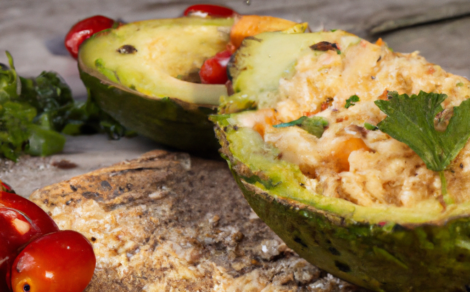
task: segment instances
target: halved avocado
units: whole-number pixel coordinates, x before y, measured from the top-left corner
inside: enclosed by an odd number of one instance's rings
[[[233,19],[210,19],[183,17],[185,18],[149,20],[131,23],[96,34],[81,45],[78,60],[81,77],[91,96],[101,108],[125,126],[160,143],[183,150],[199,153],[211,153],[218,148],[212,125],[208,119],[208,115],[214,113],[219,102],[219,97],[226,94],[225,85],[210,85],[198,83],[198,71],[206,59],[225,49],[228,42]]]
[[[249,127],[246,114],[272,109],[266,99],[271,97],[280,99],[278,90],[281,79],[288,79],[295,74],[296,66],[301,57],[310,54],[320,55],[341,43],[342,47],[368,45],[359,38],[342,31],[301,34],[264,33],[245,40],[229,66],[236,94],[225,98],[219,110],[219,115],[211,117],[216,124],[216,133],[222,146],[222,155],[227,161],[237,182],[251,206],[261,219],[284,240],[286,244],[311,263],[342,279],[374,291],[470,291],[470,201],[441,208],[426,208],[426,204],[418,208],[406,208],[390,205],[363,206],[344,199],[326,196],[305,188],[310,178],[296,164],[283,159],[282,152],[270,143],[266,143],[256,127]],[[464,80],[456,85],[470,90],[470,82]],[[326,50],[315,50],[320,43],[326,46]],[[337,49],[337,56],[345,53]],[[372,62],[381,62],[376,57]],[[325,63],[331,61],[324,57]]]

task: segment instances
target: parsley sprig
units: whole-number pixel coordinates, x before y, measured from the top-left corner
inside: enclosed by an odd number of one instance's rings
[[[445,203],[450,205],[453,201],[447,191],[447,183],[444,175],[444,171],[451,162],[459,153],[467,142],[470,136],[470,99],[465,100],[458,106],[453,108],[453,114],[449,121],[447,128],[443,131],[436,130],[434,122],[436,115],[444,110],[440,104],[448,97],[444,94],[428,93],[422,91],[417,95],[409,96],[405,94],[400,95],[396,92],[389,92],[389,100],[378,100],[374,103],[388,116],[376,126],[381,130],[381,131],[406,144],[416,153],[421,157],[428,169],[439,172],[442,186],[442,195]]]

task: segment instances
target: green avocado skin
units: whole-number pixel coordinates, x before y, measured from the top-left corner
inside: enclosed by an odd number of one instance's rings
[[[234,177],[250,205],[260,218],[291,248],[301,256],[316,266],[344,280],[374,291],[470,291],[470,217],[455,218],[441,224],[426,224],[411,226],[403,226],[396,224],[369,224],[365,222],[355,222],[330,212],[319,210],[292,200],[275,196],[249,183],[263,179],[253,173],[247,174],[248,167],[239,163],[230,153],[222,128],[217,128],[216,132],[221,142],[223,156],[227,161]]]
[[[125,90],[103,82],[99,79],[81,70],[79,75],[87,88],[89,94],[98,104],[102,109],[126,127],[159,143],[181,150],[205,156],[213,156],[219,147],[214,132],[212,123],[208,120],[208,116],[216,112],[213,106],[204,107],[171,98],[148,98],[131,90]]]

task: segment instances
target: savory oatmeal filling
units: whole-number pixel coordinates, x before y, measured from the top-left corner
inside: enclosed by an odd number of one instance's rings
[[[421,91],[447,94],[447,98],[442,105],[445,110],[457,106],[470,96],[470,82],[465,78],[447,73],[439,66],[428,62],[416,52],[403,54],[393,52],[383,43],[373,44],[353,36],[345,36],[336,44],[339,50],[313,51],[302,56],[296,65],[296,73],[291,77],[280,81],[278,98],[259,102],[259,111],[241,114],[238,119],[241,126],[250,127],[260,133],[264,140],[279,149],[283,159],[298,165],[303,173],[311,180],[312,191],[326,196],[342,198],[363,206],[380,205],[411,207],[425,200],[442,200],[439,173],[427,169],[422,159],[405,144],[394,139],[382,132],[366,129],[365,124],[376,125],[386,117],[373,102],[378,99],[387,99],[389,90],[403,94],[417,94]],[[468,142],[445,172],[449,192],[456,204],[470,200],[470,146]],[[323,118],[329,122],[320,138],[299,127],[272,127],[279,124],[291,122],[303,116]],[[353,95],[358,97],[358,102],[350,102]]]

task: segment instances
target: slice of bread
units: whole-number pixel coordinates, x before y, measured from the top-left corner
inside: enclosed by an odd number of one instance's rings
[[[135,160],[127,161],[64,181],[35,191],[30,198],[48,212],[61,228],[77,230],[86,236],[93,244],[97,260],[97,267],[92,281],[86,291],[112,292],[121,291],[359,291],[355,287],[321,271],[300,258],[291,250],[257,217],[243,197],[224,162],[199,159],[183,153],[171,153],[163,151],[152,151]]]

